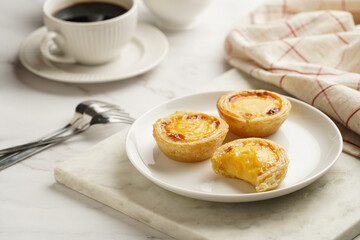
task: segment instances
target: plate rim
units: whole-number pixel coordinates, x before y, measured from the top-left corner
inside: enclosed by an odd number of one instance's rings
[[[264,192],[260,192],[241,194],[223,194],[199,192],[180,187],[174,186],[156,178],[142,169],[136,164],[135,164],[131,158],[132,154],[130,151],[130,138],[135,125],[136,124],[132,124],[128,131],[125,144],[126,148],[126,153],[133,166],[144,176],[150,181],[163,188],[174,193],[196,199],[215,202],[249,202],[265,200],[286,195],[301,189],[311,184],[325,174],[336,162],[342,152],[343,144],[341,132],[332,119],[323,112],[307,103],[292,97],[281,94],[284,96],[291,101],[292,101],[309,108],[313,110],[318,114],[325,118],[333,127],[337,134],[340,144],[335,156],[327,166],[310,178],[306,178],[289,187]],[[147,115],[151,112],[165,105],[185,98],[210,94],[224,94],[232,91],[226,90],[217,90],[211,91],[193,93],[171,99],[170,100],[157,105],[153,107],[141,115],[136,121],[137,121]],[[151,171],[142,160],[141,162],[149,172]],[[211,196],[210,198],[205,196]]]
[[[137,24],[137,29],[139,26],[148,28],[157,33],[162,39],[162,44],[164,49],[161,55],[159,55],[155,61],[151,62],[148,66],[132,72],[129,74],[124,74],[123,76],[115,77],[117,76],[107,77],[103,77],[102,79],[82,80],[82,76],[76,81],[75,77],[70,79],[66,77],[55,77],[51,75],[44,73],[36,69],[30,64],[25,59],[24,53],[25,53],[27,45],[34,36],[40,32],[45,30],[46,28],[45,26],[41,26],[30,33],[22,42],[18,51],[18,57],[23,66],[32,73],[36,75],[46,79],[60,82],[82,84],[91,84],[104,83],[125,80],[137,76],[146,72],[150,70],[159,64],[167,55],[169,51],[169,42],[165,34],[161,30],[150,24],[145,22],[139,21]],[[54,68],[48,65],[45,60],[41,59],[42,64],[47,66],[50,68]],[[62,70],[58,70],[70,74],[70,73]]]

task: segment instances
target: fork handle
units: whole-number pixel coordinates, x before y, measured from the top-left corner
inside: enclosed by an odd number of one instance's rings
[[[54,137],[47,140],[38,141],[43,145],[37,146],[35,142],[33,145],[36,146],[26,150],[21,150],[14,153],[8,153],[1,156],[0,157],[0,171],[17,163],[37,153],[42,151],[71,137],[77,134],[83,132],[80,130],[74,129],[70,134],[60,137]],[[57,134],[58,135],[61,133]]]
[[[71,123],[70,123],[59,129],[37,140],[24,144],[18,145],[13,147],[2,149],[0,151],[0,155],[4,155],[12,153],[17,152],[39,146],[41,146],[54,142],[59,141],[55,138],[60,135],[65,133],[71,130],[72,128],[74,132],[74,124],[77,123],[80,118],[75,116]],[[5,156],[0,156],[0,161],[3,157]]]
[[[32,145],[36,146],[26,150],[21,150],[14,153],[10,153],[0,156],[0,171],[17,163],[27,158],[32,156],[37,153],[42,151],[54,145],[64,141],[75,135],[81,133],[87,129],[88,128],[83,128],[85,129],[76,129],[67,135],[59,137],[54,137],[50,139],[47,140],[39,141],[40,146],[35,143]]]
[[[57,143],[51,143],[47,145],[26,150],[20,152],[7,154],[1,157],[0,166],[0,171],[17,163],[31,156],[48,148],[60,142],[55,142]]]
[[[66,135],[59,137],[53,136],[55,137],[48,138],[44,140],[35,141],[28,143],[9,148],[4,149],[0,150],[0,156],[0,163],[7,156],[12,153],[21,152],[24,150],[29,150],[27,149],[35,148],[47,145],[54,143],[58,143],[66,140],[73,136],[74,136],[86,130],[74,129],[72,132]]]
[[[46,145],[57,142],[60,142],[66,140],[72,136],[73,136],[81,132],[82,131],[74,131],[69,134],[64,136],[58,137],[56,137],[56,135],[53,137],[49,137],[43,140],[34,141],[29,143],[24,144],[13,147],[8,148],[0,150],[0,155],[6,155],[11,153],[20,152],[20,151],[29,149]],[[1,156],[0,159],[1,162],[3,156]]]
[[[19,145],[17,146],[4,149],[0,150],[0,155],[7,155],[13,153],[18,152],[22,152],[20,151],[25,150],[42,146],[50,144],[58,141],[56,140],[62,137],[54,137],[56,138],[51,138],[47,140],[43,140],[31,142],[26,144]],[[0,160],[1,158],[4,156],[1,156]]]

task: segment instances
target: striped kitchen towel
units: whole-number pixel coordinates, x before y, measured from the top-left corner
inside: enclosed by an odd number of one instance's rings
[[[338,122],[344,139],[344,151],[360,158],[360,27],[356,25],[360,18],[360,0],[271,0],[251,13],[229,32],[225,42],[225,53],[227,61],[233,66],[246,72],[257,79],[274,84],[296,97],[316,107]]]

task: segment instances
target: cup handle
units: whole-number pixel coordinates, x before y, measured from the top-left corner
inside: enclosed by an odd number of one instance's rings
[[[64,53],[59,46],[59,45],[63,45],[65,44],[65,40],[59,33],[52,31],[50,31],[46,33],[46,34],[43,38],[40,47],[41,52],[43,56],[50,60],[54,62],[69,64],[73,64],[77,61],[72,57]],[[59,44],[56,43],[58,42]]]

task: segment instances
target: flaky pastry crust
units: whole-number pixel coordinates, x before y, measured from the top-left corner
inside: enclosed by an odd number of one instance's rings
[[[174,160],[184,162],[198,162],[210,158],[211,154],[221,145],[228,131],[228,124],[223,119],[205,114],[200,112],[190,111],[177,111],[175,113],[163,118],[158,119],[153,125],[153,135],[157,143],[159,148],[165,155]]]
[[[220,117],[224,119],[229,125],[230,131],[242,137],[266,137],[276,132],[287,118],[291,108],[291,103],[283,96],[273,92],[262,90],[244,90],[240,91],[230,92],[220,97],[217,102],[217,107]]]
[[[284,149],[278,144],[270,140],[258,138],[249,138],[245,139],[241,139],[230,142],[218,148],[213,154],[211,158],[212,166],[215,173],[228,177],[240,179],[248,182],[254,186],[257,192],[262,192],[274,189],[280,184],[285,177],[287,172],[289,161],[288,157]]]

